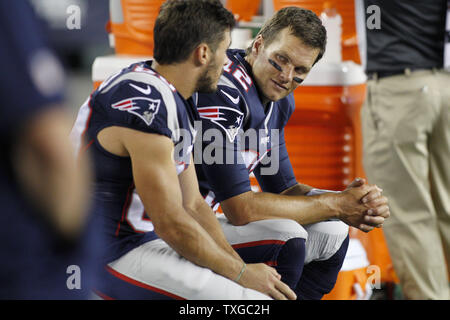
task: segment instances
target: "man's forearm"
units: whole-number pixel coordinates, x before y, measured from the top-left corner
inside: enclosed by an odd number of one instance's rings
[[[280,194],[280,195],[268,193],[255,193],[255,198],[260,207],[260,212],[264,212],[265,215],[272,215],[272,218],[286,218],[294,220],[303,225],[314,223],[333,218],[336,218],[338,213],[335,209],[336,200],[332,194],[316,196],[307,196],[303,194]]]
[[[204,228],[220,247],[230,254],[239,259],[241,259],[237,253],[231,246],[227,240],[219,223],[217,219],[208,204],[201,198],[197,203],[196,207],[191,209],[186,208],[186,211]]]
[[[304,192],[308,193],[309,188],[304,187],[300,187],[291,190],[286,194],[275,194],[263,192],[258,193],[248,192],[226,200],[221,203],[224,211],[227,217],[233,224],[240,225],[259,220],[281,218],[294,220],[303,225],[317,222],[336,217],[338,213],[336,209],[336,195],[332,194],[326,194],[318,196],[305,196]]]

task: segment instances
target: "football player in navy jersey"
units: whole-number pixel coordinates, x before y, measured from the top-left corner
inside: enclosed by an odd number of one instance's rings
[[[89,288],[95,279],[95,258],[99,252],[97,246],[99,242],[92,224],[87,215],[89,200],[89,172],[85,158],[76,163],[68,134],[70,130],[70,117],[64,107],[63,79],[64,73],[59,62],[46,44],[36,18],[27,1],[19,0],[11,2],[0,1],[0,63],[2,70],[2,78],[0,82],[0,143],[2,151],[0,171],[0,199],[2,206],[0,217],[1,230],[0,235],[0,299],[86,299],[90,297]]]
[[[80,109],[72,134],[80,153],[89,151],[93,155],[95,172],[94,213],[105,218],[103,231],[107,238],[108,248],[104,259],[107,279],[94,290],[98,295],[107,299],[243,299],[295,299],[295,294],[281,279],[275,269],[262,263],[246,264],[228,243],[213,212],[203,199],[199,191],[191,153],[195,136],[194,121],[199,118],[191,97],[195,91],[214,93],[226,59],[225,53],[230,43],[230,32],[235,22],[231,13],[216,0],[169,0],[162,5],[154,29],[154,60],[134,64],[107,79],[91,96]]]
[[[324,54],[326,39],[326,31],[318,17],[311,11],[296,7],[287,7],[279,11],[266,22],[248,50],[227,50],[228,59],[216,92],[212,94],[199,94],[197,103],[203,134],[201,161],[196,159],[196,168],[200,187],[206,201],[215,209],[220,204],[225,215],[218,215],[227,239],[246,261],[261,261],[274,265],[286,283],[296,292],[298,299],[320,299],[333,288],[348,247],[348,225],[353,226],[367,232],[376,227],[380,227],[389,215],[387,200],[375,185],[367,185],[363,179],[356,179],[342,192],[319,190],[296,181],[285,145],[283,130],[294,109],[293,91],[301,84],[313,66]],[[248,173],[255,175],[263,192],[252,192]],[[211,149],[215,149],[213,162],[209,157]]]

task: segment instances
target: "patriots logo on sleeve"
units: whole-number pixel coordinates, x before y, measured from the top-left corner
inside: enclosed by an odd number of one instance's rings
[[[154,99],[143,97],[134,97],[119,101],[111,105],[112,109],[117,109],[121,111],[125,111],[135,115],[142,119],[149,127],[159,110],[161,101],[160,99]]]
[[[212,106],[208,107],[199,107],[198,111],[201,118],[210,120],[222,129],[223,129],[231,143],[233,142],[241,127],[244,118],[244,114],[238,110],[229,107],[221,106]]]

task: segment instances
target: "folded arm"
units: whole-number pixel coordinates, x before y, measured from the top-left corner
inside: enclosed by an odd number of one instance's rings
[[[389,217],[389,210],[387,206],[387,200],[376,186],[365,184],[363,180],[355,180],[347,189],[339,193],[324,193],[319,195],[307,196],[312,187],[306,185],[298,184],[286,190],[280,194],[265,192],[256,193],[251,191],[233,197],[221,202],[222,208],[227,217],[233,224],[241,225],[257,220],[283,218],[292,219],[303,225],[314,223],[334,218],[339,219],[350,225],[358,228],[366,232],[381,226],[385,218]]]

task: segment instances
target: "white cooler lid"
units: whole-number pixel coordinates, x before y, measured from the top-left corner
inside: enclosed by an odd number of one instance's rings
[[[362,66],[351,61],[346,61],[338,63],[326,62],[319,61],[311,70],[302,85],[307,86],[346,86],[362,84],[366,82],[367,78]]]
[[[347,271],[359,269],[369,266],[369,263],[366,252],[361,242],[357,239],[349,238],[349,244],[348,249],[342,266],[341,271]]]
[[[103,81],[112,75],[118,72],[122,69],[129,66],[130,64],[151,59],[151,56],[142,56],[120,55],[111,55],[105,56],[98,57],[94,60],[92,68],[92,82]]]

